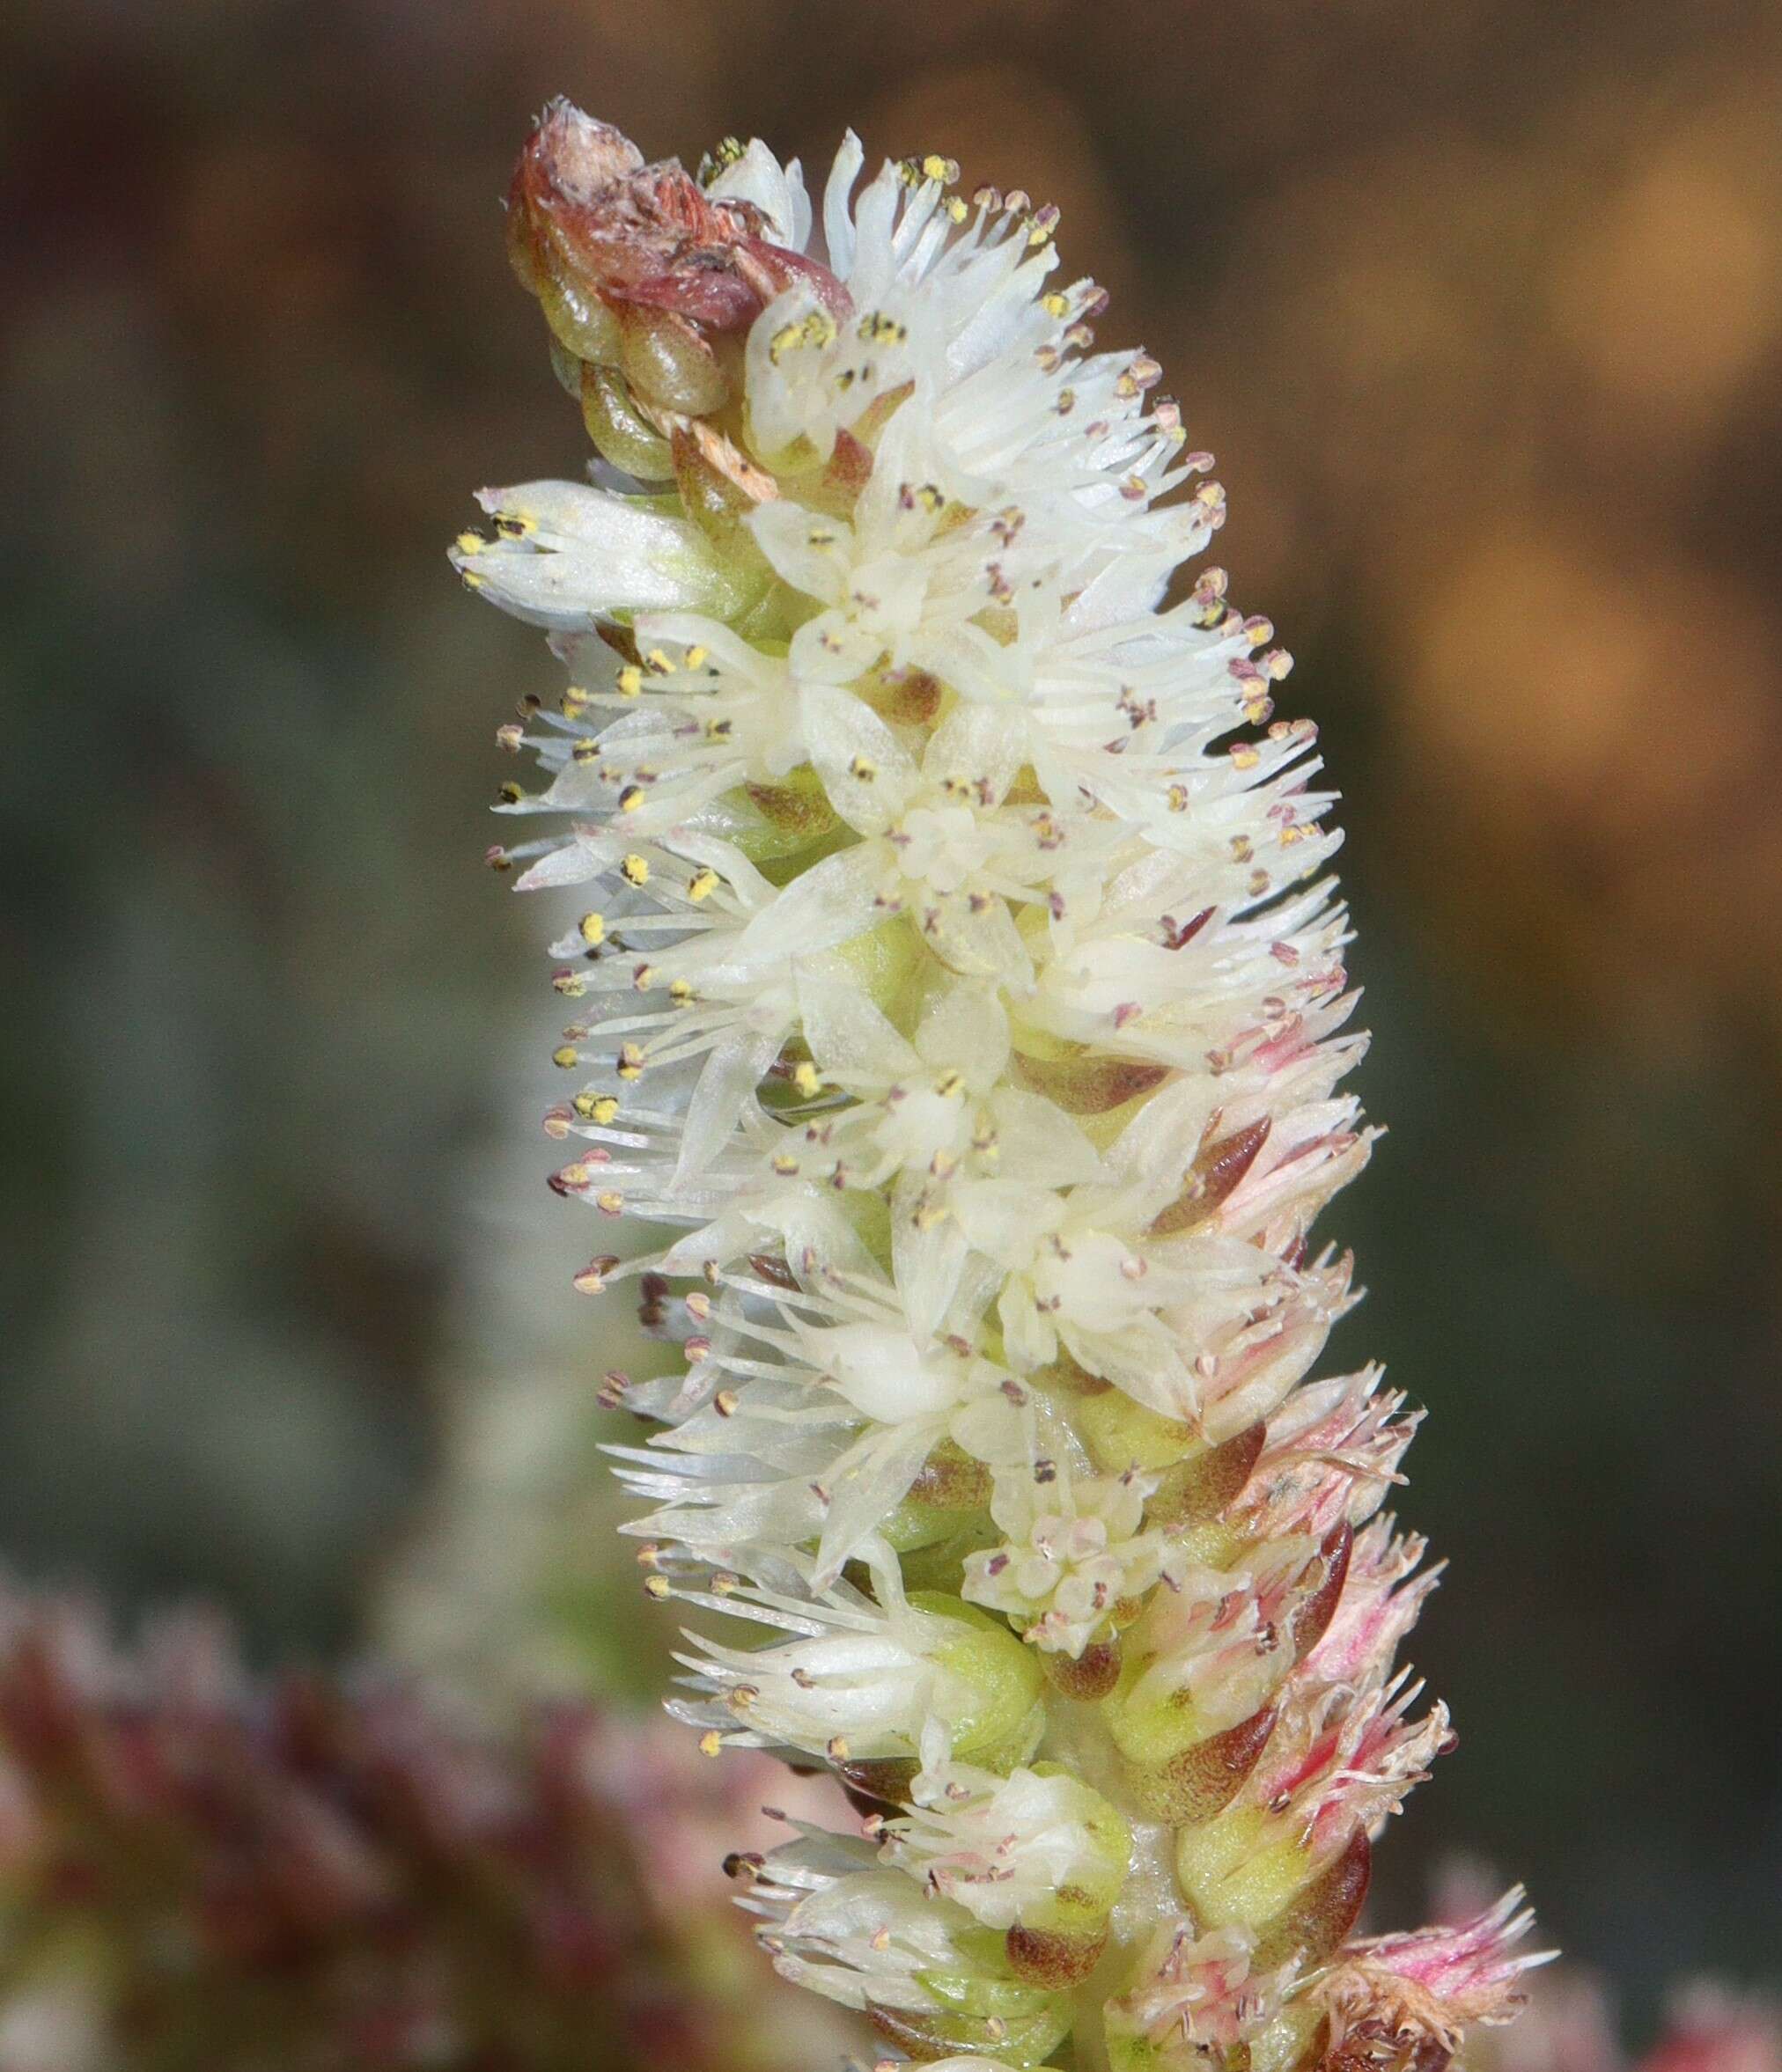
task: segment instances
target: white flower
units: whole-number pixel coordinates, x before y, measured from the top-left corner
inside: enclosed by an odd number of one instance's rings
[[[694,1635],[694,1652],[678,1657],[692,1673],[685,1681],[703,1697],[672,1702],[671,1710],[732,1745],[798,1750],[842,1764],[914,1758],[925,1728],[939,1722],[961,1750],[1029,1753],[1038,1729],[1038,1670],[1003,1630],[906,1600],[889,1552],[880,1545],[868,1550],[874,1597],[840,1583],[821,1591],[733,1582],[720,1594],[678,1592],[691,1600],[796,1635],[777,1646],[740,1650]]]
[[[721,614],[742,597],[742,588],[694,524],[650,510],[644,501],[582,485],[545,481],[479,492],[478,500],[495,522],[493,540],[468,533],[453,547],[453,559],[467,583],[516,616],[550,629],[588,630],[616,611],[688,608]]]
[[[1078,1779],[1055,1767],[1045,1774],[1022,1767],[1005,1778],[945,1760],[920,1771],[911,1783],[909,1814],[884,1825],[883,1857],[920,1880],[929,1890],[959,1905],[982,1925],[1000,1930],[1057,1918],[1060,1892],[1079,1892],[1079,1915],[1105,1914],[1125,1874],[1131,1844],[1128,1827],[1105,1799]]]
[[[994,1460],[1027,1445],[1033,1412],[1003,1370],[961,1341],[917,1341],[904,1321],[893,1289],[874,1280],[854,1253],[843,1228],[827,1231],[830,1260],[854,1260],[854,1271],[823,1270],[807,1255],[804,1289],[779,1292],[751,1276],[720,1272],[718,1304],[699,1297],[698,1356],[663,1407],[674,1419],[647,1448],[612,1447],[632,1493],[665,1503],[626,1528],[640,1536],[677,1541],[725,1567],[744,1562],[750,1546],[814,1544],[814,1586],[826,1589],[892,1516],[943,1443],[951,1441],[968,1459]],[[645,1391],[628,1391],[633,1409],[656,1407]]]
[[[1271,2006],[1264,1983],[1251,1975],[1256,1937],[1243,1928],[1226,1926],[1199,1933],[1186,1923],[1158,1928],[1138,1968],[1138,1980],[1109,2007],[1110,2028],[1155,2041],[1188,2045],[1189,2062],[1233,2047],[1256,2036]]]
[[[998,1524],[1009,1537],[1001,1547],[967,1557],[963,1595],[1009,1615],[1027,1639],[1041,1649],[1079,1657],[1091,1642],[1109,1637],[1121,1613],[1133,1613],[1159,1581],[1186,1564],[1160,1532],[1140,1530],[1150,1481],[1130,1470],[1122,1475],[1074,1478],[1051,1459],[1035,1463],[1027,1473],[999,1475],[990,1509]]]

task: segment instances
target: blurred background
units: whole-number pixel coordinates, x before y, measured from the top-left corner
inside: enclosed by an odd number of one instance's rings
[[[1233,496],[1220,558],[1300,658],[1283,709],[1318,718],[1351,831],[1345,864],[1375,1045],[1361,1091],[1391,1135],[1329,1222],[1375,1291],[1339,1345],[1430,1405],[1403,1511],[1454,1563],[1415,1647],[1462,1739],[1383,1853],[1376,1916],[1402,1926],[1457,1852],[1528,1878],[1550,1938],[1614,1980],[1636,2026],[1675,1973],[1782,1973],[1782,1779],[1777,1602],[1782,1585],[1782,10],[1726,0],[905,0],[896,8],[598,0],[14,0],[0,21],[0,786],[4,1373],[0,1382],[0,1560],[25,1579],[92,1583],[123,1607],[199,1595],[231,1611],[258,1663],[389,1648],[505,1701],[539,1684],[642,1698],[660,1675],[670,1622],[644,1617],[596,1469],[598,1376],[623,1354],[567,1288],[586,1232],[543,1188],[554,1008],[539,921],[480,867],[499,721],[555,674],[541,642],[464,597],[443,561],[476,485],[579,470],[585,439],[503,254],[497,199],[532,112],[564,91],[662,156],[756,132],[821,169],[850,121],[874,156],[932,150],[1062,206],[1064,259],[1115,291],[1103,336],[1149,345]]]

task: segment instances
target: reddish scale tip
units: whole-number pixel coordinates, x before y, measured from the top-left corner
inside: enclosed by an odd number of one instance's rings
[[[610,306],[630,305],[672,311],[713,332],[739,330],[795,280],[806,279],[836,315],[849,312],[847,291],[824,267],[770,242],[761,210],[743,200],[714,202],[675,159],[652,165],[622,133],[560,99],[549,105],[519,155],[509,189],[509,238],[516,268],[534,293],[556,283],[595,294]]]

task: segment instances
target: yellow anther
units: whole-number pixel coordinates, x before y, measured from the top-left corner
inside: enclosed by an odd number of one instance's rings
[[[648,650],[643,658],[644,666],[653,674],[667,674],[674,672],[677,665],[664,650],[659,647]]]
[[[584,996],[587,989],[585,979],[578,973],[564,969],[554,974],[552,981],[555,989],[564,997],[578,998]]]
[[[512,805],[520,803],[526,797],[523,788],[516,783],[509,782],[502,784],[498,789],[497,797],[502,803]]]
[[[877,766],[863,754],[857,754],[851,759],[849,768],[850,775],[861,782],[871,783],[877,775]]]
[[[920,160],[920,170],[925,179],[944,184],[956,182],[961,173],[957,162],[935,153],[929,153]]]
[[[701,668],[709,658],[709,650],[703,646],[696,644],[688,650],[684,658],[686,667],[690,670]]]
[[[579,1116],[602,1127],[609,1125],[617,1115],[619,1105],[615,1097],[609,1094],[597,1095],[585,1091],[575,1096],[571,1104]]]
[[[949,196],[943,205],[944,210],[950,220],[956,224],[964,223],[969,212],[968,205],[961,196]]]
[[[658,975],[655,967],[646,962],[638,965],[633,972],[633,987],[639,991],[646,991],[652,988],[656,983]]]
[[[694,903],[703,902],[719,885],[720,880],[716,871],[708,866],[699,869],[689,880],[687,888],[687,897]]]
[[[802,1061],[795,1067],[792,1076],[792,1083],[796,1091],[803,1098],[808,1099],[815,1097],[821,1090],[822,1081],[814,1064],[808,1061]]]
[[[503,511],[497,514],[495,521],[497,531],[510,539],[523,539],[537,530],[537,520],[530,514],[519,511]]]
[[[775,1155],[771,1162],[773,1172],[781,1177],[795,1177],[800,1169],[799,1160],[790,1153],[782,1152]]]
[[[1244,744],[1233,745],[1231,753],[1231,759],[1235,768],[1241,770],[1247,770],[1256,768],[1260,762],[1260,753],[1254,746]]]
[[[552,1053],[552,1063],[560,1069],[572,1069],[579,1062],[579,1054],[573,1046],[565,1045],[559,1047]]]
[[[694,997],[694,989],[690,981],[683,977],[672,981],[669,988],[670,1000],[677,1006],[688,1005]]]
[[[640,694],[643,684],[643,671],[638,665],[628,664],[620,669],[615,679],[615,687],[620,695],[628,699],[634,698]]]
[[[622,1214],[624,1207],[624,1196],[615,1190],[603,1190],[594,1196],[596,1207],[606,1216],[615,1217]]]
[[[1041,298],[1041,305],[1047,314],[1060,320],[1068,315],[1070,307],[1067,297],[1060,292],[1054,290],[1045,293]]]
[[[618,1076],[628,1082],[636,1080],[641,1076],[644,1063],[644,1054],[639,1047],[632,1043],[625,1043],[619,1053],[616,1067]]]
[[[622,788],[617,799],[620,812],[628,813],[637,811],[644,803],[646,795],[644,787],[637,783],[632,783]]]
[[[455,544],[459,553],[467,557],[472,557],[486,550],[490,543],[478,533],[468,530],[459,535]]]
[[[598,947],[605,938],[606,926],[604,917],[600,913],[591,911],[582,916],[578,925],[578,932],[585,944],[591,947]]]
[[[713,1729],[706,1731],[701,1738],[697,1745],[702,1754],[711,1758],[716,1758],[721,1753],[724,1746],[724,1738],[718,1730]]]
[[[578,739],[573,745],[571,752],[572,759],[578,764],[585,765],[599,760],[600,749],[598,743],[592,738]]]
[[[646,1594],[654,1599],[660,1600],[667,1598],[672,1593],[672,1585],[667,1577],[653,1573],[644,1578],[644,1588]]]
[[[625,881],[635,888],[640,888],[649,881],[650,869],[647,859],[636,852],[627,853],[621,863],[620,871]]]
[[[1189,803],[1189,795],[1186,787],[1178,783],[1170,784],[1167,796],[1168,810],[1173,812],[1181,812],[1186,811]]]
[[[963,1091],[964,1082],[962,1075],[955,1070],[949,1070],[939,1076],[935,1082],[935,1092],[943,1098],[953,1098]]]

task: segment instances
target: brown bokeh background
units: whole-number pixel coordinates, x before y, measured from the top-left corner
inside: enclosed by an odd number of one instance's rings
[[[616,1570],[577,1526],[606,1352],[563,1284],[584,1234],[538,1184],[552,1013],[533,916],[478,869],[497,721],[550,671],[541,644],[460,595],[441,558],[477,484],[578,469],[583,439],[502,254],[497,198],[530,111],[563,90],[666,155],[754,130],[820,168],[850,121],[876,154],[933,149],[1063,206],[1064,256],[1116,291],[1105,334],[1148,344],[1233,495],[1221,558],[1300,658],[1289,702],[1319,718],[1351,832],[1346,862],[1376,1048],[1363,1090],[1392,1135],[1330,1222],[1377,1292],[1344,1334],[1432,1407],[1402,1509],[1454,1562],[1416,1648],[1464,1738],[1383,1853],[1382,1914],[1412,1907],[1434,1864],[1464,1847],[1531,1879],[1551,1936],[1618,1976],[1637,2013],[1678,1969],[1782,1970],[1782,1774],[1776,1604],[1782,1589],[1782,11],[1653,0],[910,0],[900,6],[523,0],[17,0],[1,24],[1,679],[6,1363],[0,1400],[0,1554],[27,1574],[92,1577],[127,1601],[197,1591],[227,1601],[268,1654],[350,1647],[410,1522],[438,1512],[466,1428],[498,1450],[540,1374],[553,1375],[584,1443],[567,1472],[496,1481],[517,1534],[532,1503],[565,1506],[563,1589],[597,1679],[654,1677]]]

